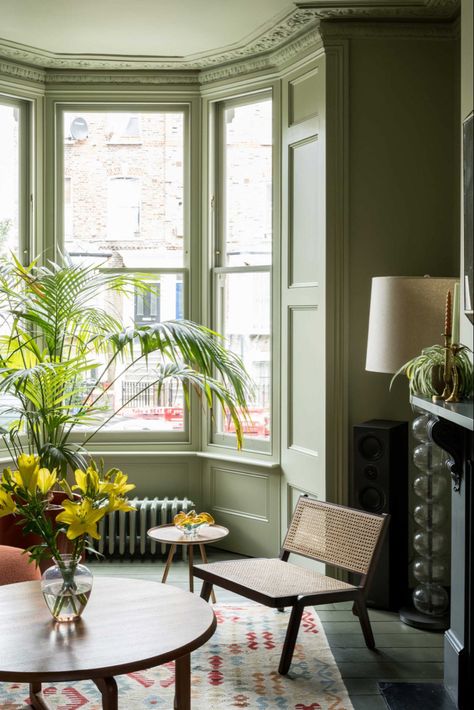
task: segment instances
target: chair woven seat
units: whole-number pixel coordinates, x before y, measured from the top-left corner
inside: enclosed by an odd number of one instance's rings
[[[356,589],[354,586],[296,565],[279,559],[254,558],[250,559],[218,562],[193,566],[196,576],[200,576],[198,570],[217,575],[220,580],[242,585],[251,589],[272,599],[278,599],[284,597],[296,597],[303,594],[313,594]]]

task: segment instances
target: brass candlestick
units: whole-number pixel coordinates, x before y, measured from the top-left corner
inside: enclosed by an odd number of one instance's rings
[[[444,342],[445,357],[443,374],[444,388],[441,396],[433,396],[432,401],[444,401],[450,403],[455,403],[460,401],[459,396],[459,378],[458,369],[454,358],[461,348],[460,344],[452,343],[452,304],[451,291],[448,290],[446,297],[445,315]]]
[[[456,364],[455,357],[457,353],[461,350],[461,345],[454,343],[450,345],[450,376],[452,384],[452,389],[450,395],[444,400],[448,403],[455,403],[460,402],[459,393],[459,377],[458,368]]]

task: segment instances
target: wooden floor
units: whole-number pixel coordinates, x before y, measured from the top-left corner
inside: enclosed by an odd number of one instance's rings
[[[407,626],[400,621],[397,614],[373,610],[369,611],[377,647],[376,653],[366,648],[358,622],[352,614],[350,604],[341,603],[336,605],[320,605],[316,610],[322,622],[331,648],[353,703],[355,710],[387,710],[387,706],[379,692],[377,681],[440,681],[443,676],[443,634],[424,632]],[[159,559],[152,561],[87,561],[96,576],[108,575],[149,579],[160,581],[165,564]],[[188,589],[188,575],[187,562],[176,560],[171,567],[168,582],[184,589]],[[236,558],[239,556],[207,547],[209,561]],[[216,589],[218,602],[227,603],[242,599],[223,589]],[[196,590],[200,589],[199,580],[195,580]]]

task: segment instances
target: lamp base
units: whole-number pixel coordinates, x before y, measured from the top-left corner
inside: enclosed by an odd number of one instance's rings
[[[450,615],[446,614],[434,617],[419,612],[413,607],[402,607],[399,612],[400,620],[407,625],[420,629],[429,631],[442,632],[446,631],[450,626]]]

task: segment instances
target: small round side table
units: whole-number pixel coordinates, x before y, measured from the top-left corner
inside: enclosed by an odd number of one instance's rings
[[[215,542],[225,537],[229,534],[229,530],[225,527],[220,525],[212,525],[201,528],[194,536],[188,536],[181,532],[172,524],[166,524],[160,526],[154,527],[146,531],[149,537],[161,543],[169,544],[170,548],[165,567],[162,579],[162,583],[166,582],[176,549],[178,545],[186,545],[188,554],[189,578],[189,588],[190,592],[194,592],[193,573],[193,560],[194,556],[193,551],[194,545],[199,547],[202,560],[206,565],[208,561],[205,549],[205,545],[209,543]],[[213,590],[211,596],[213,603],[217,601]]]

